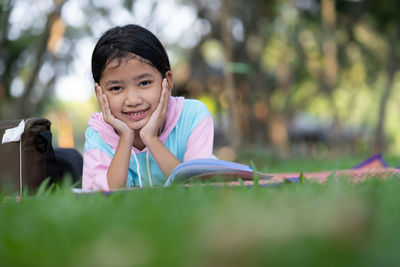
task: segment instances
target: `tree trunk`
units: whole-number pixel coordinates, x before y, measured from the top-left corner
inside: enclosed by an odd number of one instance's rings
[[[13,116],[20,118],[25,118],[33,115],[35,111],[36,105],[32,104],[30,99],[34,88],[37,82],[39,72],[44,60],[47,48],[48,41],[50,37],[50,33],[51,27],[56,20],[60,17],[61,13],[61,9],[65,1],[59,1],[58,5],[51,14],[49,14],[39,45],[35,55],[35,63],[25,86],[24,94],[17,100],[16,106],[15,104],[16,109]]]
[[[335,38],[336,13],[335,0],[322,0],[321,3],[322,20],[323,28],[323,53],[324,57],[323,76],[323,83],[325,88],[327,92],[331,93],[336,83],[337,73],[337,50]]]
[[[396,54],[396,48],[398,37],[398,28],[396,25],[393,33],[389,41],[389,48],[387,60],[387,70],[388,76],[384,90],[381,97],[379,105],[378,118],[375,134],[373,148],[373,152],[377,153],[385,151],[385,144],[384,127],[386,115],[386,111],[387,103],[391,94],[393,86],[394,78],[396,72],[398,68]]]
[[[0,14],[0,33],[1,31],[0,38],[0,58],[5,59],[7,51],[4,47],[6,47],[6,43],[8,38],[9,24],[9,17],[11,13],[12,9],[12,2],[10,1],[6,1],[2,3],[2,14]],[[0,119],[3,119],[3,106],[6,101],[7,98],[6,93],[6,84],[4,79],[5,78],[7,73],[6,69],[0,78]]]
[[[224,0],[222,3],[223,5],[221,9],[221,25],[222,39],[224,47],[225,53],[225,65],[224,72],[225,88],[228,105],[229,127],[228,134],[231,144],[236,151],[239,147],[241,143],[242,136],[242,132],[240,128],[240,117],[237,102],[238,97],[235,88],[233,73],[230,69],[230,65],[232,61],[232,52],[233,48],[232,44],[231,27],[230,23],[231,19],[231,9],[229,0]]]
[[[331,106],[333,113],[334,118],[333,129],[333,140],[335,143],[340,142],[340,120],[337,107],[333,97],[333,93],[337,82],[337,74],[338,70],[337,55],[337,46],[335,38],[336,18],[336,0],[321,0],[321,10],[323,37],[322,36],[323,59],[322,86],[322,90],[329,98],[329,102]]]

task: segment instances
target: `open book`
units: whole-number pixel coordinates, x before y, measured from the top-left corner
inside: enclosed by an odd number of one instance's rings
[[[237,181],[238,179],[247,180],[253,180],[256,172],[249,166],[239,163],[215,159],[198,159],[180,163],[172,172],[164,185],[167,186],[174,184],[179,184],[191,182],[208,180],[211,178],[222,181]],[[270,179],[274,176],[263,174],[257,171],[257,174],[260,180]]]

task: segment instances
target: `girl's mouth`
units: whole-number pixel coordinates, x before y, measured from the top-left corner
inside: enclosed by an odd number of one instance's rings
[[[129,118],[130,120],[137,121],[143,119],[146,115],[147,109],[143,109],[145,110],[141,110],[129,112],[124,112]]]

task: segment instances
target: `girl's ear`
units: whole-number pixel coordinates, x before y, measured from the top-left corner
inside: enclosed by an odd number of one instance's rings
[[[171,92],[173,87],[173,75],[171,71],[167,71],[165,74],[166,80],[167,78],[168,86],[167,84],[168,88],[168,91]]]

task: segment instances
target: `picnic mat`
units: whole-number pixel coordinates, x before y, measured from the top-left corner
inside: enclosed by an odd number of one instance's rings
[[[286,182],[298,182],[301,175],[306,179],[315,181],[323,184],[330,177],[343,178],[355,183],[363,181],[370,177],[383,179],[400,175],[400,168],[389,167],[387,163],[380,153],[368,158],[351,169],[343,170],[335,170],[316,172],[310,172],[272,173],[265,174],[271,177],[270,179],[259,179],[257,183],[261,186],[266,186],[274,184],[280,184]],[[246,180],[242,181],[231,181],[223,184],[231,185],[232,186],[246,184],[244,185],[250,186],[254,185],[254,181]]]

